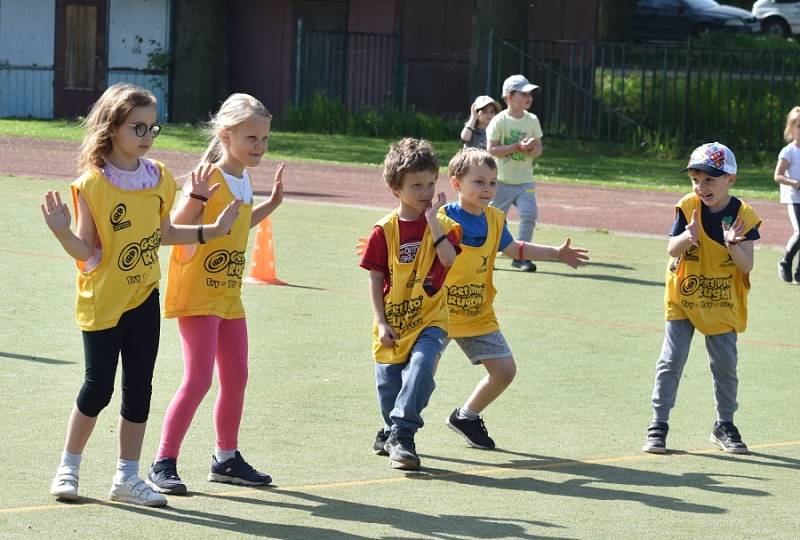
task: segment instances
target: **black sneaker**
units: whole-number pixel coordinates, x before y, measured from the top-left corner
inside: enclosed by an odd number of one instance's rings
[[[460,409],[456,408],[446,421],[447,426],[452,430],[462,436],[471,447],[482,449],[495,449],[495,443],[489,435],[484,423],[480,416],[475,419],[461,418],[458,415]]]
[[[537,268],[533,261],[527,260],[518,259],[514,259],[511,264],[512,267],[517,268],[525,272],[536,272]]]
[[[710,437],[711,442],[717,445],[726,453],[745,454],[749,452],[747,445],[742,440],[739,432],[735,425],[731,422],[722,422],[716,421]]]
[[[147,478],[147,482],[154,491],[164,494],[175,495],[187,495],[187,488],[178,475],[176,467],[176,459],[172,458],[164,458],[154,462],[150,467]]]
[[[647,429],[647,438],[642,450],[645,452],[657,454],[662,454],[666,453],[666,439],[669,428],[668,424],[664,422],[652,422]]]
[[[416,470],[420,468],[420,459],[416,453],[414,439],[407,437],[399,438],[396,434],[391,433],[386,441],[385,450],[389,454],[391,468],[406,470]]]
[[[384,449],[389,436],[382,427],[378,432],[374,441],[373,450],[376,455],[387,456],[388,452]]]
[[[800,266],[799,266],[794,275],[794,282],[800,284]]]
[[[791,266],[791,262],[786,261],[782,260],[779,263],[779,267],[778,269],[780,278],[785,282],[790,283],[792,282]]]
[[[212,456],[212,463],[211,470],[208,476],[208,481],[253,486],[269,485],[272,480],[269,475],[259,472],[247,463],[237,450],[235,456],[221,463],[217,461],[216,456]]]

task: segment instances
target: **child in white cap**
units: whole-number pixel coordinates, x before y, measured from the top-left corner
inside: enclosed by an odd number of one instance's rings
[[[496,158],[498,169],[498,180],[497,191],[491,205],[507,213],[512,205],[516,206],[520,222],[517,240],[531,243],[538,215],[538,211],[533,174],[533,161],[541,156],[543,149],[542,140],[543,134],[539,120],[535,114],[528,112],[533,100],[532,93],[540,88],[531,83],[522,75],[513,75],[504,80],[502,92],[507,108],[494,117],[487,128],[487,150]],[[514,259],[512,266],[528,272],[536,271],[536,265],[530,260]]]
[[[692,338],[695,328],[704,334],[713,381],[717,418],[710,437],[712,442],[728,453],[747,453],[748,449],[732,419],[738,407],[737,398],[737,335],[745,330],[747,321],[747,298],[750,287],[749,276],[754,260],[754,242],[760,238],[758,230],[761,221],[749,205],[728,192],[736,180],[737,166],[733,153],[725,145],[715,142],[702,145],[693,151],[686,169],[694,190],[676,204],[674,222],[668,247],[670,261],[666,274],[665,311],[665,334],[660,357],[657,363],[652,399],[653,414],[643,451],[651,453],[665,453],[670,411],[674,405],[681,376],[689,353]]]
[[[487,144],[486,133],[486,129],[492,119],[502,108],[498,102],[489,96],[485,95],[481,95],[476,98],[470,108],[470,116],[461,132],[460,137],[464,147],[465,148],[471,147],[485,150]]]

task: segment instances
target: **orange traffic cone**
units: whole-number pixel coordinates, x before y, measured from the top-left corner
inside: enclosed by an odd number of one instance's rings
[[[287,285],[287,283],[277,278],[271,221],[270,217],[266,217],[258,226],[255,239],[255,243],[252,254],[252,259],[250,275],[243,280],[248,283],[279,285]]]

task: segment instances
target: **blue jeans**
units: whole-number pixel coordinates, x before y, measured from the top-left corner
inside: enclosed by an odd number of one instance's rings
[[[437,327],[428,327],[422,331],[413,346],[406,362],[397,364],[375,363],[375,373],[378,401],[385,425],[385,430],[394,432],[400,438],[413,437],[417,430],[424,425],[421,412],[427,405],[435,387],[434,376],[438,359],[440,355],[447,335],[445,331]]]

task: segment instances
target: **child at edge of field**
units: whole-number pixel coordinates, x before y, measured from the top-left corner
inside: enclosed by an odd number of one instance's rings
[[[423,425],[422,413],[435,387],[434,374],[447,332],[448,315],[444,287],[444,280],[459,251],[460,226],[438,212],[445,202],[444,192],[435,197],[439,163],[433,149],[426,140],[406,138],[390,145],[384,161],[383,179],[399,202],[399,207],[377,222],[369,237],[359,265],[369,271],[370,296],[374,318],[372,344],[378,402],[384,425],[377,434],[372,450],[379,455],[388,455],[392,469],[419,470],[420,460],[416,452],[415,434]]]
[[[660,454],[666,453],[666,439],[669,429],[669,414],[675,403],[679,383],[689,352],[694,329],[704,334],[713,382],[717,417],[709,439],[727,453],[747,453],[748,449],[733,421],[738,405],[737,336],[747,328],[747,299],[750,286],[749,276],[754,264],[754,242],[760,238],[758,228],[761,222],[754,210],[746,203],[728,192],[737,179],[737,166],[734,153],[720,142],[705,143],[694,150],[685,169],[694,189],[677,203],[668,248],[670,259],[666,272],[665,305],[665,335],[657,364],[652,399],[653,416],[642,451]]]
[[[518,238],[526,242],[532,242],[535,227],[538,216],[538,209],[533,171],[534,161],[543,154],[543,134],[538,117],[528,111],[533,101],[533,93],[539,90],[538,86],[530,83],[523,75],[512,75],[503,82],[502,96],[508,108],[494,116],[487,129],[487,151],[497,159],[498,175],[497,189],[491,204],[507,214],[512,205],[516,206],[520,221],[519,225]],[[514,258],[511,266],[527,272],[536,272],[536,264],[531,260]]]
[[[493,157],[485,151],[474,149],[462,149],[451,159],[448,169],[451,185],[458,194],[458,201],[445,205],[440,212],[459,224],[462,229],[461,252],[448,273],[445,282],[450,319],[447,344],[454,339],[473,365],[482,364],[487,373],[461,407],[455,409],[446,421],[449,428],[463,436],[470,446],[481,449],[495,449],[495,442],[489,435],[480,413],[500,396],[514,379],[517,368],[511,351],[500,329],[493,307],[496,290],[493,283],[493,264],[498,252],[520,259],[558,260],[573,268],[584,265],[588,259],[587,250],[571,246],[571,240],[568,236],[564,243],[557,247],[514,241],[505,222],[505,214],[499,209],[489,206],[497,188],[497,166]]]
[[[118,358],[122,359],[122,399],[119,423],[118,461],[109,496],[111,500],[150,506],[164,506],[168,502],[164,496],[153,491],[138,476],[140,454],[150,407],[153,372],[160,338],[158,249],[160,244],[184,244],[224,236],[231,228],[239,209],[237,200],[228,204],[215,220],[203,226],[172,225],[169,214],[177,187],[171,174],[161,163],[143,158],[159,133],[156,98],[147,90],[129,84],[119,83],[108,88],[92,107],[84,123],[86,130],[78,160],[81,176],[71,184],[76,223],[75,233],[70,228],[71,214],[57,192],[48,191],[41,207],[46,223],[68,254],[76,260],[78,269],[77,285],[76,320],[82,332],[85,358],[85,378],[70,416],[61,460],[49,492],[61,500],[77,500],[79,473],[83,451],[92,433],[99,414],[109,403],[113,392]]]
[[[792,275],[792,268],[794,258],[800,250],[800,107],[794,107],[788,114],[783,138],[789,143],[780,151],[774,175],[774,181],[780,185],[780,202],[786,205],[793,233],[787,242],[784,255],[779,262],[779,276],[786,283],[800,283],[800,262]]]
[[[244,308],[241,299],[242,276],[249,231],[270,215],[282,203],[284,163],[278,165],[270,197],[255,205],[249,168],[257,167],[267,149],[272,115],[258,99],[246,94],[236,93],[227,97],[209,123],[212,139],[189,182],[184,185],[183,197],[173,215],[174,222],[195,224],[212,222],[223,208],[233,200],[241,201],[240,212],[230,234],[210,242],[173,248],[169,262],[164,317],[177,318],[183,351],[184,377],[166,411],[158,450],[148,475],[148,483],[158,492],[177,495],[187,495],[187,488],[177,473],[177,461],[182,443],[198,408],[211,386],[215,366],[220,381],[213,417],[216,439],[208,481],[257,486],[271,484],[271,477],[248,464],[238,450],[238,437],[248,376],[248,334]]]
[[[470,108],[470,116],[460,134],[460,138],[465,148],[476,148],[485,150],[487,145],[486,130],[492,119],[502,108],[498,102],[489,96],[481,95],[476,98]]]

